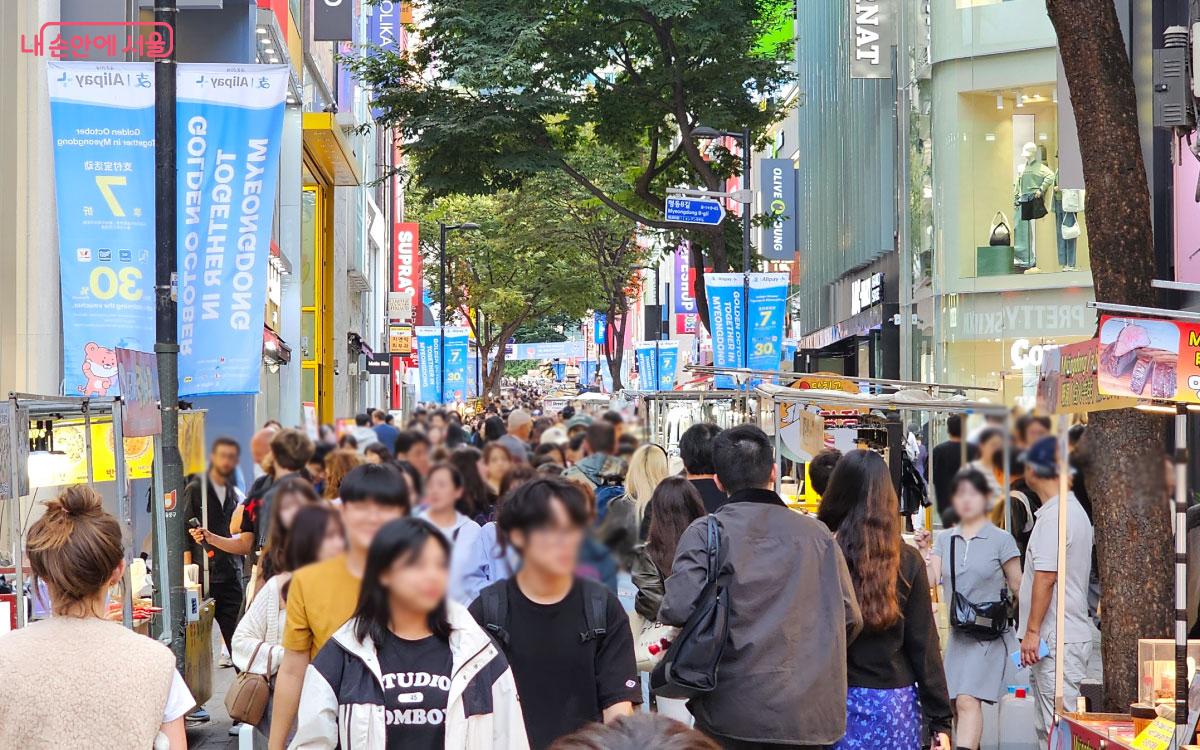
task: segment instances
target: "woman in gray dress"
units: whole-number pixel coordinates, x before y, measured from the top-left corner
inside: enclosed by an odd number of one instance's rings
[[[1021,574],[1019,551],[1012,535],[992,524],[986,516],[991,488],[987,479],[979,470],[968,466],[956,475],[951,486],[953,508],[961,520],[957,526],[939,533],[930,550],[930,538],[927,533],[917,540],[928,561],[929,581],[942,581],[945,603],[952,602],[951,551],[953,547],[957,591],[973,603],[982,604],[997,601],[1005,590],[1013,597],[1020,588]],[[951,628],[944,658],[944,664],[949,695],[956,708],[956,747],[974,750],[979,749],[982,733],[982,702],[997,702],[1004,688],[1004,675],[1008,656],[1018,646],[1011,630],[995,640],[979,640],[968,634]]]

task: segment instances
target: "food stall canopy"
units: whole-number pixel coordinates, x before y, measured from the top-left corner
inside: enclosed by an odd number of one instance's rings
[[[977,413],[985,415],[1006,416],[1009,409],[1002,404],[971,400],[962,395],[938,396],[921,389],[907,389],[877,394],[854,394],[841,391],[814,389],[799,389],[770,384],[759,384],[755,390],[757,394],[776,403],[800,403],[845,408],[862,408],[874,410],[911,410],[958,413]]]

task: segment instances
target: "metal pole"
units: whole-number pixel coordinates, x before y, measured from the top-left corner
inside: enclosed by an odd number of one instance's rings
[[[439,388],[440,400],[442,404],[446,403],[445,376],[446,372],[445,349],[446,303],[447,273],[448,266],[446,253],[448,228],[445,224],[439,224],[441,230],[440,243],[440,278],[439,311]]]
[[[1181,747],[1192,739],[1179,737],[1180,732],[1186,733],[1189,709],[1189,694],[1187,656],[1188,621],[1187,604],[1187,535],[1186,522],[1188,487],[1187,407],[1183,404],[1178,404],[1175,420],[1175,446],[1174,461],[1175,481],[1174,508],[1175,586],[1175,602],[1176,618],[1174,626],[1175,646],[1175,717],[1177,737],[1177,746]]]
[[[1010,534],[1015,534],[1014,521],[1014,504],[1012,500],[1010,468],[1011,464],[1013,424],[1012,415],[1010,411],[1005,418],[1005,424],[1003,450],[1003,473],[1002,494],[1005,504],[1005,515],[1007,530]]]
[[[172,633],[181,632],[182,622],[177,628],[174,624],[174,613],[178,612],[181,619],[184,613],[182,605],[177,609],[173,607],[171,586],[170,567],[168,553],[164,483],[163,485],[162,435],[154,436],[154,447],[152,471],[153,499],[151,508],[153,527],[155,588],[159,593],[158,605],[164,610],[160,613],[161,630],[159,640],[170,646],[173,642]],[[180,580],[182,580],[182,556],[180,556]]]
[[[1069,414],[1060,414],[1058,422],[1058,460],[1059,483],[1057,517],[1057,562],[1058,580],[1055,587],[1056,605],[1055,642],[1053,656],[1055,660],[1054,671],[1054,705],[1056,714],[1061,715],[1064,711],[1064,665],[1066,593],[1068,500],[1069,494],[1069,446],[1068,442]]]
[[[126,469],[122,418],[123,404],[119,398],[113,401],[112,426],[116,499],[119,518],[123,528],[125,571],[122,577],[122,622],[126,628],[132,628],[132,582],[130,569],[133,557],[133,532],[131,503],[128,493],[128,479]]]
[[[25,530],[22,526],[20,480],[21,469],[18,465],[17,458],[25,453],[19,449],[21,436],[28,436],[29,424],[23,420],[19,424],[20,413],[16,397],[10,397],[8,404],[9,416],[9,475],[10,497],[8,504],[12,554],[14,565],[14,585],[15,601],[18,629],[27,625],[27,612],[24,591],[24,552]]]
[[[91,431],[92,425],[90,409],[90,402],[85,401],[83,408],[84,424],[84,441],[87,485],[90,487],[94,485],[93,449]]]
[[[751,223],[752,203],[743,203],[742,212],[743,237],[742,258],[744,283],[743,288],[742,314],[743,332],[743,354],[742,367],[749,367],[749,323],[748,316],[749,308],[748,301],[750,282],[749,276],[750,270],[751,246]],[[751,150],[751,134],[749,128],[744,128],[741,135],[743,167],[742,184],[744,190],[750,190],[750,177],[752,157]]]
[[[782,464],[781,439],[779,421],[779,411],[781,405],[772,403],[772,420],[774,432],[774,448],[776,464],[775,481],[775,493],[780,494],[782,485]],[[795,408],[803,408],[798,406]]]
[[[177,252],[176,194],[177,189],[176,134],[176,50],[179,42],[176,0],[155,0],[155,22],[169,24],[175,32],[175,42],[169,54],[155,61],[156,257],[156,352],[160,389],[160,406],[162,414],[162,463],[163,493],[155,499],[162,504],[164,495],[179,498],[182,487],[182,461],[178,445],[178,343],[176,298]],[[181,668],[184,660],[183,582],[181,577],[170,582],[169,592],[164,591],[164,614],[168,611],[175,613],[170,625],[171,647]],[[158,563],[165,568],[172,558],[181,558],[185,547],[182,515],[172,509],[172,517],[164,529],[166,559]],[[167,597],[174,606],[168,607]]]

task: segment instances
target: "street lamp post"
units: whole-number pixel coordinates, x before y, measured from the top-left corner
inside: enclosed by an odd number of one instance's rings
[[[749,367],[748,353],[749,347],[749,324],[747,319],[751,249],[751,212],[752,202],[743,203],[742,221],[743,237],[742,258],[743,278],[743,367]],[[743,166],[742,177],[742,188],[746,191],[750,191],[750,175],[752,158],[751,149],[751,135],[749,127],[739,131],[721,131],[703,126],[698,126],[691,131],[691,136],[696,139],[710,139],[723,137],[736,138],[741,141]]]
[[[479,225],[471,222],[449,225],[439,221],[440,239],[439,245],[440,255],[440,267],[439,318],[439,369],[440,396],[442,403],[446,403],[445,382],[445,374],[446,370],[445,355],[446,297],[447,258],[446,249],[448,233],[455,230],[470,231],[479,229]]]

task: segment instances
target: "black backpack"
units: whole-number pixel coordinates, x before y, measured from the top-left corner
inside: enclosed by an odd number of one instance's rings
[[[693,698],[713,691],[717,686],[718,670],[729,633],[729,596],[722,573],[723,566],[720,555],[721,525],[717,518],[711,514],[706,517],[707,537],[707,576],[696,607],[650,675],[650,688],[655,695],[666,698]]]
[[[506,653],[510,644],[510,635],[508,631],[509,614],[508,597],[508,581],[504,580],[483,589],[479,596],[485,629],[497,642]],[[585,623],[586,630],[580,634],[580,644],[593,640],[601,640],[606,634],[606,615],[608,603],[609,590],[603,583],[584,578],[577,578],[578,582],[582,587],[583,591]]]

